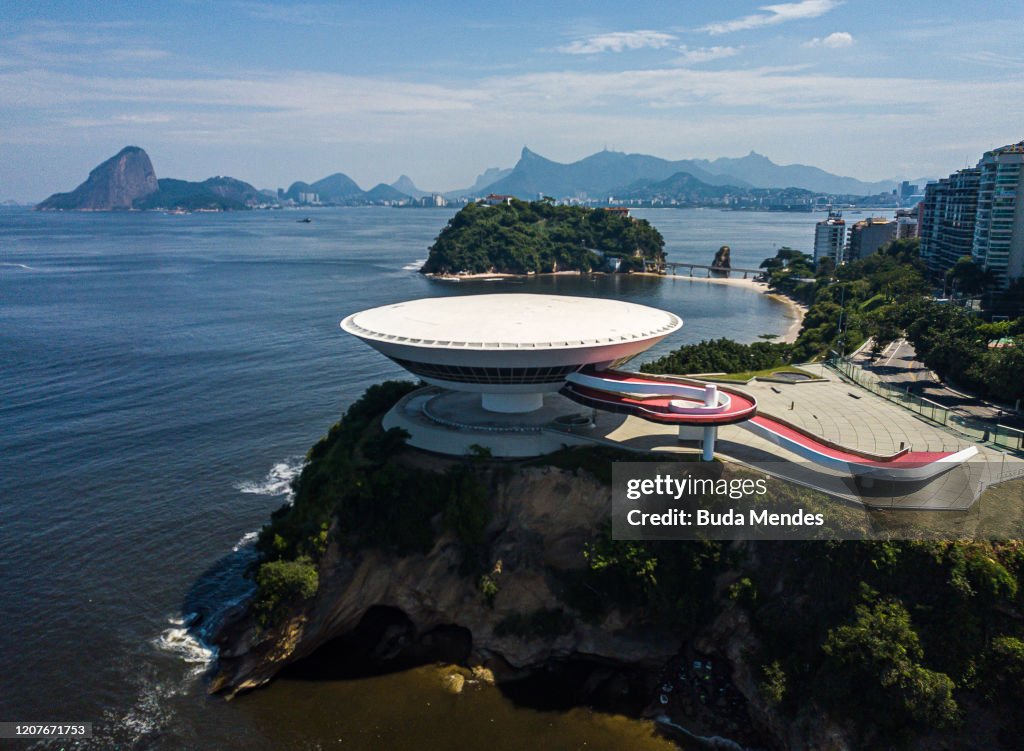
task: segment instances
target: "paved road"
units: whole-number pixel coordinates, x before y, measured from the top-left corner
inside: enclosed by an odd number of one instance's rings
[[[1024,428],[1024,417],[1009,410],[981,399],[969,396],[948,387],[936,375],[917,359],[913,346],[904,339],[893,341],[877,358],[871,356],[868,346],[852,359],[857,365],[875,374],[880,380],[907,388],[912,393],[928,399],[950,409],[965,419],[1020,428]]]

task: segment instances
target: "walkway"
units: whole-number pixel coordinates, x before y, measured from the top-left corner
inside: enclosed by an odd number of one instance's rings
[[[793,420],[759,409],[756,397],[734,388],[719,390],[717,386],[679,378],[612,371],[585,370],[569,375],[562,393],[577,402],[602,410],[631,414],[651,422],[681,426],[680,438],[693,436],[685,428],[701,427],[705,460],[713,458],[717,427],[735,424],[803,460],[813,462],[834,471],[885,480],[922,481],[946,472],[974,456],[978,450],[972,445],[953,448],[917,449],[904,440],[899,447],[881,451],[865,450],[849,443],[851,431],[844,431],[844,437],[830,438]],[[787,388],[809,388],[818,384],[786,384]],[[833,403],[822,413],[844,412]],[[790,412],[796,412],[796,398],[790,402]],[[782,390],[773,386],[770,392],[782,394]]]

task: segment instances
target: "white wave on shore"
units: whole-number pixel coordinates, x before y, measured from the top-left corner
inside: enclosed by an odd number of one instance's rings
[[[275,463],[268,472],[265,477],[258,481],[242,481],[235,484],[235,488],[243,493],[270,496],[291,496],[291,482],[301,472],[304,462],[302,458],[293,457],[283,461]]]
[[[237,552],[252,545],[257,540],[259,533],[258,531],[251,531],[244,534],[232,548],[232,552]]]
[[[182,617],[174,617],[167,619],[171,627],[166,629],[155,639],[154,644],[163,651],[177,656],[186,663],[198,666],[192,673],[200,674],[210,662],[216,658],[216,648],[205,645],[190,632],[189,627],[196,617],[195,613]]]
[[[402,267],[403,270],[410,271],[418,271],[423,265],[427,259],[418,259]]]

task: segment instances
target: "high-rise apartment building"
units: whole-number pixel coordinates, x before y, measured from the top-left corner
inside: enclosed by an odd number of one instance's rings
[[[981,171],[975,167],[959,171],[926,187],[921,214],[920,234],[921,242],[921,256],[932,272],[943,273],[953,267],[960,258],[972,255]]]
[[[919,205],[913,208],[907,208],[897,209],[896,216],[897,229],[896,234],[896,239],[909,239],[919,237]]]
[[[862,259],[875,252],[881,247],[897,238],[897,221],[883,217],[871,217],[854,223],[849,229],[849,239],[845,259],[848,262]]]
[[[976,262],[994,275],[1000,286],[1005,288],[1009,281],[1024,276],[1024,187],[1024,140],[1022,142],[986,152],[978,165],[980,172],[976,217],[973,236],[973,256]]]
[[[844,261],[844,249],[846,237],[846,225],[840,212],[834,212],[830,210],[827,219],[817,223],[815,228],[814,259],[816,266],[824,258],[830,258],[837,267]]]

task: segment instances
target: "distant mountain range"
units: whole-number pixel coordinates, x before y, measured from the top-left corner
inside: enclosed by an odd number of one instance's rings
[[[712,161],[704,160],[693,160],[696,164],[717,175],[735,177],[754,187],[770,188],[796,187],[821,193],[849,195],[871,195],[891,191],[897,184],[896,180],[873,182],[865,182],[851,177],[839,176],[815,167],[801,164],[779,165],[762,155],[753,151],[741,158],[719,158]]]
[[[643,181],[659,182],[682,172],[709,186],[731,186],[735,188],[799,188],[825,194],[850,195],[872,195],[891,191],[898,182],[894,180],[869,183],[850,177],[834,175],[816,167],[804,165],[779,165],[754,151],[742,158],[721,158],[711,161],[702,159],[670,161],[647,155],[602,151],[570,164],[554,162],[524,148],[519,161],[508,175],[487,186],[489,192],[512,195],[522,198],[535,198],[541,194],[558,198],[577,197],[595,200],[605,199],[626,187],[635,187]]]
[[[779,165],[755,151],[741,158],[700,159],[671,161],[643,154],[628,154],[606,150],[569,164],[552,161],[524,147],[517,165],[509,169],[488,168],[471,187],[442,194],[449,200],[464,201],[494,193],[532,199],[544,195],[560,199],[575,199],[599,203],[614,199],[663,202],[679,205],[728,202],[728,196],[764,197],[763,188],[800,200],[817,195],[867,196],[891,192],[897,181],[865,182],[805,165]],[[341,171],[311,183],[296,181],[286,190],[262,191],[236,178],[216,177],[199,182],[157,178],[146,151],[130,145],[91,171],[86,181],[70,192],[54,194],[35,207],[44,210],[85,210],[150,209],[229,210],[281,204],[322,205],[411,204],[435,194],[419,189],[406,174],[390,185],[381,183],[366,191]]]
[[[540,195],[548,195],[557,198],[569,198],[606,199],[612,190],[644,180],[663,180],[679,172],[685,172],[707,184],[735,184],[739,187],[750,187],[746,183],[733,177],[723,178],[712,174],[688,160],[673,162],[647,155],[602,151],[570,164],[563,164],[546,159],[524,147],[518,162],[508,175],[488,186],[487,190],[492,193],[512,195],[521,198],[536,198]]]
[[[490,186],[501,180],[511,174],[513,170],[512,168],[502,168],[492,167],[487,169],[481,174],[477,178],[473,185],[467,188],[451,191],[443,195],[450,199],[458,199],[468,197],[477,197],[485,195],[491,191]]]
[[[644,179],[612,191],[617,203],[643,206],[690,207],[699,206],[754,210],[787,211],[810,211],[814,209],[819,193],[801,188],[767,188],[741,187],[733,185],[710,185],[685,172],[679,172],[659,182]],[[873,196],[862,199],[868,204],[875,203]]]

